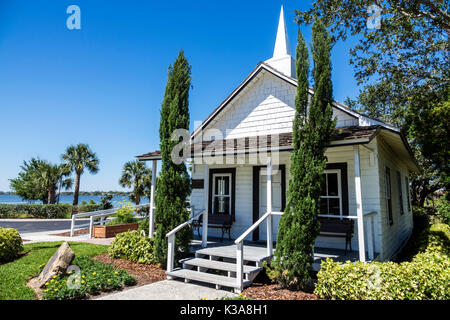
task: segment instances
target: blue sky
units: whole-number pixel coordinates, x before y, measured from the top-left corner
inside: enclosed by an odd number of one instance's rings
[[[82,142],[90,145],[100,159],[100,172],[96,175],[83,174],[80,190],[120,190],[118,182],[123,164],[136,156],[159,148],[159,112],[167,77],[167,69],[182,47],[192,66],[193,87],[190,100],[191,130],[195,120],[203,120],[248,74],[258,63],[272,57],[280,7],[284,3],[288,31],[293,52],[296,45],[297,26],[294,22],[294,8],[309,8],[311,1],[161,1],[11,0],[0,0],[0,192],[9,190],[9,179],[16,177],[23,161],[35,156],[54,162],[60,161],[60,156],[68,145]],[[335,45],[332,53],[334,97],[341,102],[348,96],[355,97],[358,93],[352,67],[348,63],[348,49],[355,43],[351,41]],[[81,30],[68,30],[66,26],[67,6],[75,4],[81,8]],[[301,27],[307,41],[311,42],[310,27]]]

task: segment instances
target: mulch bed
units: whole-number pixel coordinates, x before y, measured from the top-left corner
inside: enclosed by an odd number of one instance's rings
[[[74,232],[74,236],[82,235],[87,234],[89,234],[89,228],[85,228],[83,229],[75,230]],[[70,235],[70,231],[66,232],[57,234],[51,234],[54,236],[69,237]]]
[[[283,288],[277,284],[257,283],[253,283],[250,287],[246,288],[242,294],[250,298],[261,300],[318,300],[318,298],[315,294],[299,291],[293,291]]]
[[[96,260],[106,264],[113,264],[115,267],[126,270],[129,274],[135,277],[137,281],[137,285],[133,287],[141,286],[156,282],[161,281],[166,279],[166,271],[159,266],[139,264],[137,263],[125,260],[111,258],[107,253],[96,256],[92,258]]]

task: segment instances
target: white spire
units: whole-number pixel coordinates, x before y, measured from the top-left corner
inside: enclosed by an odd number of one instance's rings
[[[291,55],[291,53],[288,36],[286,26],[283,6],[281,6],[281,10],[280,14],[278,27],[277,34],[274,51],[273,58],[281,57],[287,55]]]
[[[266,63],[281,72],[291,77],[296,77],[295,62],[291,55],[291,53],[287,31],[285,19],[283,6],[281,6],[281,10],[280,15],[276,39],[273,56],[272,58],[266,61]]]

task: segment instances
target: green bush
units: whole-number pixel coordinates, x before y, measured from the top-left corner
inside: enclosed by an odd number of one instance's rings
[[[92,199],[90,199],[89,203],[84,200],[82,201],[81,205],[78,206],[77,212],[80,213],[92,212],[96,211],[103,210],[103,204],[98,204]]]
[[[449,254],[450,226],[441,224],[431,226],[422,236],[420,252],[409,262],[398,263],[390,262],[377,262],[367,263],[361,262],[340,264],[329,259],[321,263],[321,269],[317,275],[318,281],[314,292],[323,299],[363,300],[420,300],[433,299],[446,300],[450,299],[450,258]]]
[[[45,205],[39,204],[0,204],[0,218],[19,218],[24,216],[29,217],[43,219],[54,219],[69,218],[71,214],[71,210],[72,206],[69,204],[49,204]]]
[[[107,225],[113,225],[124,224],[135,223],[139,220],[135,217],[135,209],[130,203],[126,203],[119,208],[113,216],[115,219],[107,223]]]
[[[131,276],[124,270],[117,269],[111,265],[107,265],[84,256],[75,258],[72,264],[80,267],[80,274],[73,276],[73,280],[68,278],[73,275],[67,275],[62,277],[55,277],[46,283],[43,292],[43,298],[47,300],[56,300],[79,299],[85,298],[87,294],[94,295],[104,292],[121,289],[124,286],[131,286],[136,284],[136,279]],[[78,285],[78,288],[69,288],[67,280],[72,280],[68,283]]]
[[[8,262],[14,260],[17,256],[19,252],[23,251],[22,240],[19,233],[16,229],[8,228],[0,228],[0,263]]]
[[[444,198],[443,198],[439,200],[438,207],[437,206],[438,215],[442,223],[450,224],[450,202],[448,201]]]
[[[154,240],[142,235],[137,231],[129,231],[117,235],[111,244],[108,250],[109,255],[114,258],[119,258],[143,264],[155,264],[156,261],[153,255],[153,246]]]
[[[149,218],[145,218],[139,222],[139,230],[138,228],[139,233],[144,232],[147,237],[149,233]]]

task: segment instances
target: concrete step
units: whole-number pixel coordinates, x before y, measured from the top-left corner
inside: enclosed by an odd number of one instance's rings
[[[166,275],[171,277],[184,279],[206,283],[213,284],[217,286],[220,286],[239,289],[235,278],[234,278],[196,271],[184,269],[176,269],[171,272],[166,272]],[[249,286],[252,282],[248,280],[243,280],[244,287]]]
[[[186,259],[179,262],[184,263],[182,264],[189,266],[199,267],[218,270],[232,272],[236,272],[237,266],[235,263],[231,263],[219,261],[205,259],[199,258],[192,258],[190,259]],[[251,266],[244,265],[244,274],[250,274],[259,273],[264,268],[259,267]]]
[[[236,259],[236,251],[235,246],[226,246],[224,247],[213,247],[201,249],[196,251],[196,257],[207,256],[213,257],[224,258]],[[244,247],[244,261],[260,263],[270,258],[270,256],[267,256],[264,248]]]

